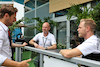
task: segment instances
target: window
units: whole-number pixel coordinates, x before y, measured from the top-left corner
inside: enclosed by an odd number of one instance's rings
[[[64,22],[58,22],[57,35],[57,43],[60,44],[65,44],[66,46],[66,21],[62,21]]]

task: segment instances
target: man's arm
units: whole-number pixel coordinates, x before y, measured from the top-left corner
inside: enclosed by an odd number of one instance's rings
[[[12,47],[23,47],[27,45],[29,45],[25,42],[22,44],[20,44],[12,43]]]
[[[2,66],[13,67],[28,67],[30,65],[26,62],[30,62],[31,60],[32,59],[25,60],[21,62],[17,62],[12,60],[7,59],[3,62]]]
[[[29,42],[29,44],[36,46],[34,47],[37,48],[38,48],[39,45],[36,43],[35,42],[32,38]]]
[[[51,46],[46,48],[49,49],[56,49],[58,47],[56,46],[58,45],[54,44]]]
[[[70,58],[82,55],[82,53],[79,49],[75,48],[73,49],[68,49],[60,50],[59,54],[60,52],[64,57],[69,58]]]

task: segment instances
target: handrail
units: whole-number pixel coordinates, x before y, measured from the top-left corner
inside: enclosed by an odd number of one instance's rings
[[[25,49],[36,52],[42,54],[46,55],[57,58],[58,59],[65,60],[67,62],[72,62],[76,63],[81,64],[92,67],[100,67],[100,62],[98,61],[91,60],[83,58],[75,57],[74,57],[70,59],[68,59],[62,56],[61,54],[54,52],[51,51],[38,49],[33,47],[25,46],[26,47],[22,47]]]

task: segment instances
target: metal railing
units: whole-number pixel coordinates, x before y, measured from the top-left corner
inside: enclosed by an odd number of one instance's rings
[[[70,59],[68,59],[62,56],[61,54],[54,52],[51,51],[38,49],[33,47],[25,46],[26,47],[22,47],[27,50],[36,52],[40,54],[40,67],[43,67],[43,56],[45,55],[56,58],[56,59],[63,60],[66,62],[75,63],[84,65],[92,67],[100,67],[100,62],[92,60],[82,58],[74,57]],[[21,54],[15,54],[20,56],[16,56],[18,57],[15,59],[20,59],[18,58],[22,59],[20,58]],[[16,52],[18,53],[18,51]],[[19,53],[21,53],[20,51]]]

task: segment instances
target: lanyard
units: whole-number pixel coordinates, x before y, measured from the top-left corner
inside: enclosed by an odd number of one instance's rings
[[[47,37],[44,43],[44,36],[43,38],[43,42],[44,48],[47,40]]]

